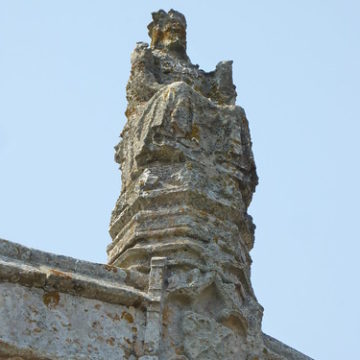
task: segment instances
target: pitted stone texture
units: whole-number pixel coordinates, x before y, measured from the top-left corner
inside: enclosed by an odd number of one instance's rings
[[[254,354],[262,343],[261,330],[262,309],[255,297],[250,280],[250,252],[254,241],[254,226],[247,212],[257,181],[248,124],[244,110],[235,104],[236,92],[232,80],[232,61],[220,62],[213,72],[207,73],[191,63],[186,53],[186,23],[183,15],[175,11],[153,13],[153,22],[148,26],[152,45],[139,43],[132,54],[132,71],[127,87],[128,106],[126,113],[128,120],[122,133],[122,140],[116,148],[116,161],[120,163],[122,172],[122,191],[112,215],[110,230],[113,241],[108,247],[109,263],[146,274],[150,268],[150,259],[157,256],[168,257],[165,285],[166,293],[162,310],[163,328],[160,359],[169,359],[177,356],[198,359],[214,355],[222,346],[229,351],[224,358],[231,358],[231,351],[238,353],[240,348],[243,357]],[[202,329],[214,345],[200,350],[190,344],[199,344],[182,318],[190,315],[200,324],[211,324],[211,330]]]
[[[230,329],[207,317],[191,312],[184,313],[183,325],[183,329],[185,337],[184,349],[189,359],[204,360],[231,359],[244,357],[246,354],[246,349],[243,349],[244,339],[240,336],[233,333]]]
[[[151,283],[145,285],[149,292],[145,292],[128,285],[130,275],[135,273],[130,270],[125,270],[109,265],[91,263],[39,251],[0,239],[0,359],[19,358],[26,360],[57,359],[119,359],[136,359],[140,356],[151,355],[158,351],[161,333],[161,306],[163,298],[163,276],[167,259],[156,257],[151,263],[150,276],[146,279]]]
[[[247,118],[243,109],[235,105],[236,93],[232,78],[232,61],[219,62],[214,71],[207,73],[192,63],[186,53],[186,22],[183,15],[173,10],[167,13],[162,10],[153,14],[153,20],[148,26],[151,45],[138,43],[131,57],[131,73],[127,88],[127,122],[121,135],[122,140],[116,147],[115,160],[120,164],[122,172],[122,191],[111,217],[110,230],[112,242],[108,247],[108,263],[145,274],[149,274],[151,258],[167,257],[167,268],[164,278],[165,292],[161,308],[162,328],[159,359],[236,359],[253,360],[268,359],[267,353],[276,356],[264,344],[261,328],[262,308],[255,297],[250,280],[251,259],[249,253],[254,244],[254,225],[247,211],[258,182]],[[155,312],[156,323],[160,315]]]
[[[254,226],[247,210],[257,183],[257,178],[247,118],[243,109],[235,105],[236,93],[232,80],[232,61],[220,62],[212,72],[206,72],[191,63],[186,53],[186,22],[183,15],[173,10],[161,11],[153,13],[153,20],[148,27],[152,45],[138,43],[131,57],[132,67],[127,89],[128,106],[126,112],[128,120],[122,133],[122,141],[117,145],[115,158],[122,170],[122,191],[112,214],[110,229],[112,241],[108,248],[109,265],[96,264],[34,250],[0,239],[0,359],[34,360],[58,359],[195,360],[215,359],[235,360],[308,360],[311,359],[261,332],[262,310],[255,296],[250,281],[251,259],[249,253],[254,243]]]
[[[32,287],[45,288],[107,302],[125,305],[132,305],[150,302],[154,299],[146,293],[133,286],[134,284],[141,288],[147,287],[145,276],[141,274],[141,282],[138,273],[130,270],[125,270],[109,265],[92,263],[28,248],[21,245],[0,239],[0,282],[6,281]]]
[[[210,258],[214,259],[214,252],[227,257],[226,262],[240,263],[248,270],[251,261],[248,252],[252,247],[254,226],[247,210],[257,181],[248,126],[244,111],[235,105],[219,103],[188,79],[210,83],[216,72],[205,76],[204,72],[193,67],[188,60],[183,64],[177,53],[140,46],[139,54],[135,49],[132,74],[127,88],[129,103],[127,112],[128,120],[122,134],[123,140],[116,149],[116,159],[122,166],[122,193],[112,214],[110,233],[114,241],[108,248],[109,262],[125,267],[148,268],[150,256],[165,256],[176,247],[180,256],[182,244],[188,244],[192,251],[200,246],[200,252],[205,252],[201,245],[206,244]],[[178,73],[174,70],[165,70],[162,66],[168,56],[180,67]],[[219,83],[231,81],[231,66],[226,66],[221,73],[224,79]],[[155,69],[148,69],[147,51],[158,58],[154,63]],[[154,91],[144,96],[136,97],[144,93],[149,81]],[[155,76],[148,77],[147,70],[157,72],[158,83]],[[221,86],[218,91],[223,94]]]
[[[142,342],[144,337],[145,321],[144,312],[136,308],[110,304],[54,291],[47,292],[41,289],[23,287],[17,284],[4,283],[0,285],[0,338],[3,343],[14,345],[19,349],[32,349],[48,359],[135,359],[142,354]]]

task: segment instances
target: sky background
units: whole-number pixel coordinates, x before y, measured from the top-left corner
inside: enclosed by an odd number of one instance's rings
[[[234,80],[238,94],[237,104],[245,108],[249,120],[260,181],[250,211],[257,226],[251,279],[259,301],[264,307],[263,331],[318,360],[358,359],[360,338],[359,235],[360,173],[359,169],[360,137],[359,115],[360,87],[360,2],[347,0],[251,1],[138,1],[36,1],[0,0],[0,237],[32,247],[97,262],[106,262],[106,246],[110,241],[108,230],[110,214],[121,189],[120,173],[113,159],[115,145],[125,122],[125,88],[130,68],[130,54],[137,41],[148,41],[146,25],[151,21],[151,11],[174,8],[184,13],[188,23],[188,53],[193,63],[210,72],[220,60],[234,59]]]

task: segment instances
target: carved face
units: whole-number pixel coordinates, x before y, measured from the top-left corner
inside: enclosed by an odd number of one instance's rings
[[[178,22],[172,21],[168,23],[162,28],[156,28],[152,33],[152,46],[171,50],[186,51],[186,31],[182,24]]]
[[[153,17],[154,21],[149,25],[149,35],[151,38],[151,47],[155,48],[164,49],[180,52],[186,52],[186,25],[185,21],[178,17],[177,13],[169,11],[169,15],[164,12],[153,13]]]

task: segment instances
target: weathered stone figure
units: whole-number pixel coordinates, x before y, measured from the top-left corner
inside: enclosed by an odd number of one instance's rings
[[[116,160],[122,167],[122,192],[112,215],[110,230],[113,241],[108,248],[109,263],[137,271],[140,278],[149,273],[151,257],[167,257],[167,269],[165,281],[165,297],[161,309],[163,326],[160,354],[162,359],[259,359],[265,356],[261,328],[262,308],[257,301],[250,282],[251,251],[254,241],[254,226],[247,210],[257,183],[257,177],[247,119],[242,108],[235,105],[236,93],[232,80],[232,61],[219,62],[215,71],[207,73],[191,63],[186,53],[186,23],[183,15],[173,10],[167,13],[161,10],[153,14],[153,20],[148,27],[152,45],[138,43],[131,57],[131,75],[127,87],[128,106],[126,112],[128,120],[122,133],[122,140],[116,148]]]
[[[247,119],[242,108],[235,105],[236,93],[232,80],[232,61],[220,62],[214,71],[207,73],[191,63],[186,53],[186,23],[183,15],[173,10],[167,13],[161,10],[153,14],[153,20],[148,27],[152,45],[138,43],[132,55],[131,75],[127,87],[127,122],[122,133],[122,141],[117,145],[115,158],[122,170],[122,191],[111,217],[110,230],[112,241],[108,248],[108,265],[96,264],[34,250],[0,239],[0,359],[117,360],[308,360],[311,359],[261,332],[262,308],[256,298],[250,282],[251,259],[249,253],[254,243],[254,225],[247,211],[257,184],[257,177]]]

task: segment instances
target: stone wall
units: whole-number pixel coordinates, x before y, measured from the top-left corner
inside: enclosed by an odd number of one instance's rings
[[[137,359],[146,354],[146,348],[156,348],[159,342],[160,326],[158,309],[161,299],[163,264],[162,259],[154,259],[150,286],[146,286],[148,292],[139,291],[131,285],[133,281],[131,272],[107,265],[96,264],[34,250],[0,239],[0,359],[16,358],[31,359]]]
[[[56,291],[47,291],[37,288],[30,288],[16,284],[8,283],[1,283],[0,288],[0,337],[2,342],[23,350],[32,350],[43,357],[62,359],[100,359],[130,358],[137,359],[136,355],[141,355],[142,343],[144,339],[145,319],[144,311],[135,307],[108,303],[93,299],[89,299]],[[114,356],[117,352],[118,357]]]
[[[23,246],[0,239],[0,359],[25,360],[41,360],[50,359],[75,360],[88,359],[107,360],[116,359],[133,360],[137,359],[146,360],[169,359],[161,349],[169,343],[177,352],[183,351],[189,356],[177,355],[173,359],[194,359],[208,348],[211,340],[210,350],[216,353],[219,359],[245,359],[233,350],[240,346],[246,330],[239,324],[239,338],[231,336],[229,329],[204,315],[187,310],[190,304],[183,303],[181,296],[166,300],[173,305],[163,307],[167,269],[172,266],[163,258],[153,258],[150,266],[149,283],[145,285],[139,278],[137,273],[109,265],[91,263],[27,248]],[[263,333],[262,358],[268,360],[310,360],[306,356]],[[183,324],[183,334],[176,339],[170,337],[169,328],[176,329],[179,324]],[[217,294],[211,293],[211,289],[198,298],[197,307],[203,306],[203,301],[211,295],[216,303]],[[145,288],[146,292],[137,289],[134,285]]]

